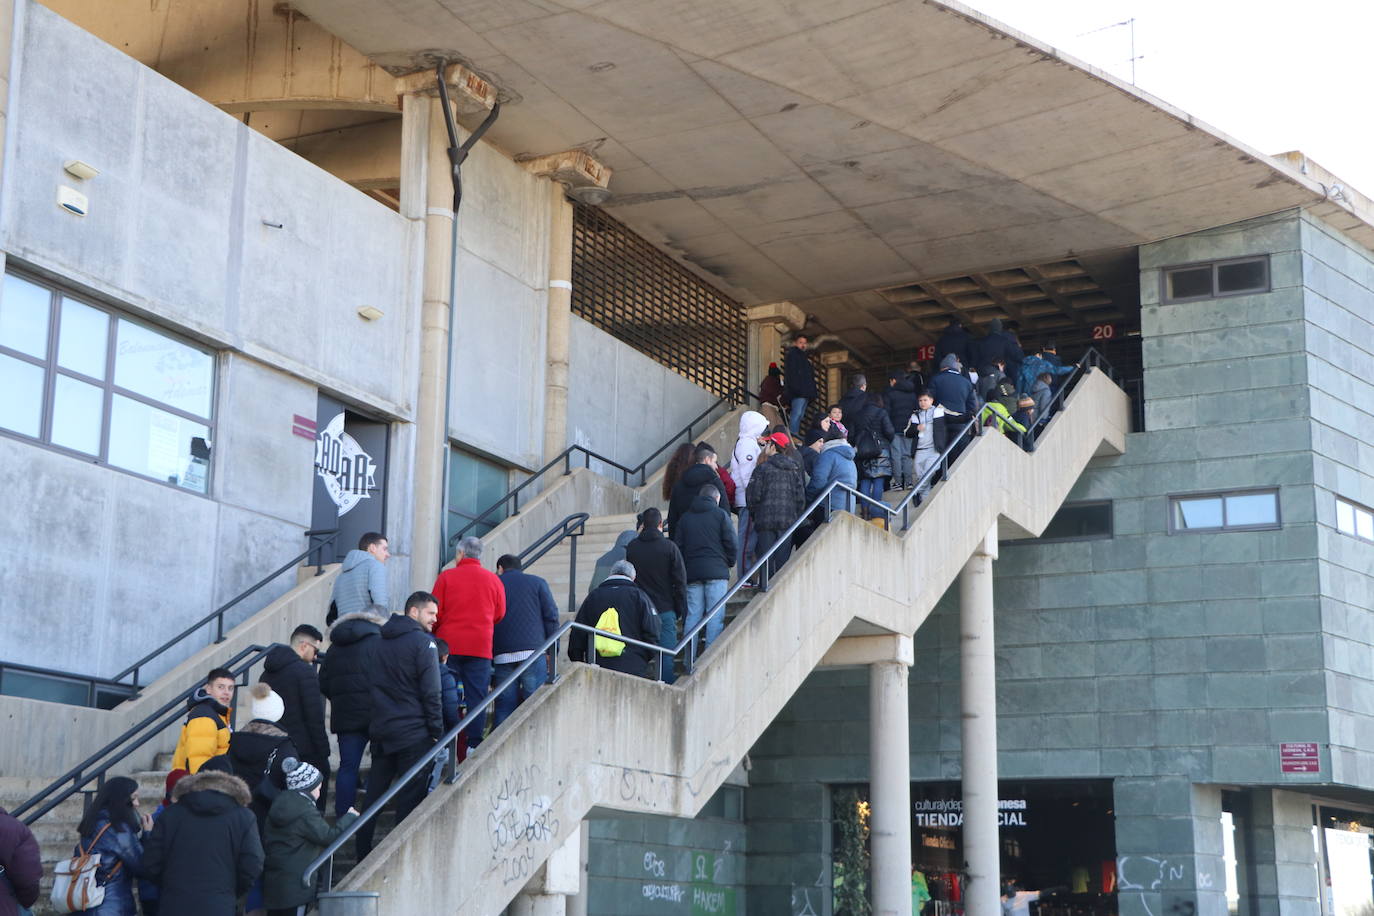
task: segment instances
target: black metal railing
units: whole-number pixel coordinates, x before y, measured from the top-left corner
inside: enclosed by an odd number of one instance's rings
[[[138,696],[142,686],[140,682],[143,669],[193,634],[213,624],[216,634],[212,645],[225,641],[225,614],[282,575],[304,564],[315,563],[317,576],[322,574],[325,563],[325,550],[337,540],[339,528],[306,530],[307,549],[186,628],[121,671],[109,678],[0,661],[0,695],[28,696],[32,698],[109,709],[121,702]]]
[[[84,793],[87,805],[105,781],[110,770],[123,762],[130,755],[177,723],[185,714],[187,704],[201,685],[197,684],[173,698],[131,728],[52,782],[14,809],[11,814],[30,825],[77,793]],[[254,645],[241,650],[225,665],[244,686],[248,684],[248,672],[266,656],[271,647]]]
[[[561,476],[570,475],[574,465],[574,456],[580,455],[584,468],[590,468],[592,461],[597,461],[615,471],[619,471],[622,483],[628,487],[637,476],[640,487],[646,482],[650,465],[663,453],[685,439],[692,440],[699,425],[724,405],[733,407],[745,403],[750,399],[758,401],[757,395],[742,389],[736,389],[720,397],[633,468],[579,445],[570,446],[519,484],[449,537],[448,544],[450,549],[471,530],[481,524],[496,524],[505,517],[519,514],[521,493],[556,468],[562,466]]]
[[[568,516],[534,541],[518,554],[522,566],[529,567],[560,544],[566,538],[569,542],[569,614],[576,609],[576,579],[578,539],[585,533],[585,523],[591,518],[588,513],[583,512]]]

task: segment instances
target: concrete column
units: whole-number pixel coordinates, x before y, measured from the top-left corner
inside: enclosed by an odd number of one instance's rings
[[[548,295],[547,304],[547,348],[546,352],[544,461],[550,461],[568,445],[567,422],[570,347],[573,207],[561,184],[550,182],[551,206]]]
[[[870,832],[873,912],[878,916],[911,916],[911,839],[908,662],[884,661],[870,665]]]
[[[846,350],[830,350],[822,353],[821,362],[825,369],[828,397],[831,403],[837,403],[845,392],[843,388],[843,373],[851,364],[851,353]]]
[[[449,383],[447,367],[452,258],[451,249],[454,220],[446,128],[440,99],[414,92],[403,98],[403,169],[424,165],[413,193],[423,190],[424,256],[422,290],[419,379],[416,414],[415,467],[413,477],[414,509],[412,535],[412,585],[416,588],[428,588],[441,565],[441,524],[447,497],[442,492],[448,437],[444,413],[446,388]]]
[[[1316,851],[1312,841],[1312,814],[1310,797],[1295,792],[1267,789],[1253,789],[1248,792],[1251,802],[1251,821],[1249,825],[1254,859],[1254,885],[1250,888],[1256,915],[1261,916],[1317,916],[1321,911],[1318,892]]]
[[[788,300],[746,307],[745,311],[747,323],[747,346],[746,387],[756,393],[767,372],[769,362],[779,362],[784,339],[805,327],[806,313]]]
[[[509,911],[512,916],[566,916],[570,912],[569,903],[570,897],[578,893],[581,887],[583,838],[587,833],[584,821],[549,857],[533,878],[512,902]]]
[[[964,909],[969,916],[1000,916],[1000,854],[998,820],[997,720],[994,639],[993,562],[997,555],[997,529],[990,530],[965,565],[960,576],[962,755],[963,846],[968,876]]]
[[[590,833],[588,823],[584,820],[581,824],[579,830],[579,855],[577,875],[578,887],[577,891],[567,897],[566,916],[589,916],[589,885],[588,868],[590,848]]]

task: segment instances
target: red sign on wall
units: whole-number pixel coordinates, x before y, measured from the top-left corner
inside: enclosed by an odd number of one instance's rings
[[[1318,744],[1309,742],[1280,743],[1280,753],[1281,773],[1320,773],[1320,761]]]
[[[935,353],[935,345],[931,344],[920,347],[917,351],[917,359],[921,361],[926,361],[933,360]]]

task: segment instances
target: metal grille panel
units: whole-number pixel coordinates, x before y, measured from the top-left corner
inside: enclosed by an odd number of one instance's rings
[[[741,306],[690,273],[623,224],[596,207],[574,203],[572,279],[572,312],[716,395],[725,396],[745,385],[746,324]]]

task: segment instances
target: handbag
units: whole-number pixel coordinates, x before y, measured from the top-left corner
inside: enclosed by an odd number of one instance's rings
[[[99,856],[92,858],[92,853],[101,836],[111,827],[109,822],[97,832],[87,849],[83,850],[78,842],[79,854],[56,864],[54,871],[55,877],[50,899],[51,905],[57,913],[66,914],[85,911],[102,903],[105,895],[105,887],[97,881],[97,873],[100,863]],[[107,881],[119,872],[123,863],[119,861],[110,872]]]

